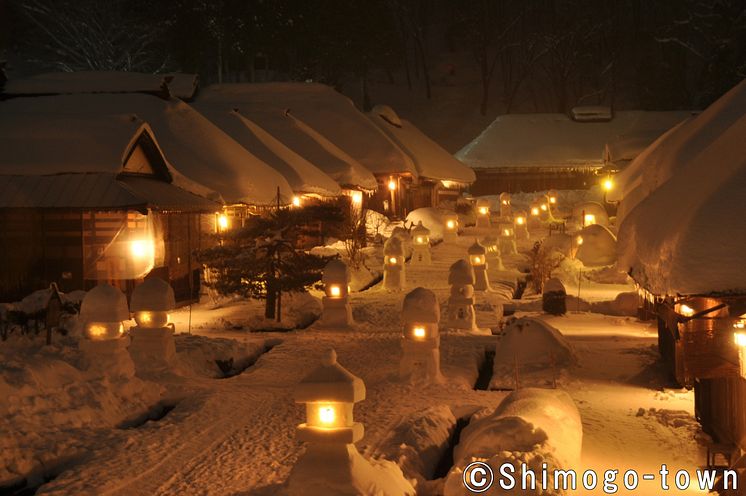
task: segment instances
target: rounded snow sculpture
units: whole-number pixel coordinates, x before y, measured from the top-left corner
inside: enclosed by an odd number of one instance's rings
[[[597,202],[588,201],[590,202],[584,202],[574,205],[572,212],[572,217],[576,224],[581,228],[596,224],[604,226],[609,226],[609,218],[604,206]]]
[[[322,279],[324,286],[325,295],[322,299],[322,314],[320,318],[319,324],[324,327],[341,329],[347,328],[354,323],[351,308],[349,301],[349,291],[350,275],[347,265],[342,261],[337,258],[328,262],[325,267]]]
[[[513,225],[505,223],[506,224],[500,224],[499,229],[500,251],[503,256],[508,255],[513,255],[517,253],[515,237],[515,231]]]
[[[440,370],[440,353],[439,349],[440,339],[439,331],[440,307],[435,294],[430,290],[418,287],[406,295],[403,302],[401,318],[403,323],[402,344],[402,358],[400,364],[400,376],[404,379],[423,379],[427,382],[440,382],[442,378]]]
[[[391,237],[386,242],[383,249],[384,259],[384,266],[383,287],[390,291],[399,291],[403,289],[405,284],[405,250],[399,237]]]
[[[169,326],[169,312],[176,307],[174,292],[170,285],[162,279],[155,277],[150,277],[135,288],[131,298],[131,309],[134,315],[137,326],[130,331],[132,343],[129,349],[138,370],[172,365],[176,357],[176,351],[173,337],[174,331],[173,325]]]
[[[89,291],[82,300],[79,316],[79,321],[83,328],[83,333],[86,339],[82,340],[79,345],[85,356],[89,370],[97,374],[112,374],[130,376],[134,374],[134,365],[127,349],[129,342],[129,337],[124,336],[123,322],[130,319],[126,296],[118,289],[106,283],[98,285]]]
[[[476,201],[476,212],[477,218],[476,223],[476,227],[481,228],[490,228],[490,204],[489,200],[485,199],[480,199]]]
[[[504,270],[501,259],[500,247],[500,243],[498,238],[494,236],[488,236],[483,238],[480,243],[485,247],[487,259],[496,267],[500,270]]]
[[[477,331],[474,304],[474,271],[471,265],[464,260],[459,260],[450,266],[448,282],[451,287],[450,296],[448,302],[448,314],[447,327],[457,329],[461,329],[471,331]]]
[[[542,205],[539,201],[535,200],[530,204],[528,222],[531,228],[535,228],[541,226],[542,212],[541,205]]]
[[[513,221],[514,230],[516,239],[529,239],[528,226],[528,217],[525,211],[516,211]]]
[[[428,229],[420,222],[413,228],[411,233],[412,237],[413,249],[412,257],[410,261],[412,265],[431,265],[430,236],[430,230]]]
[[[363,438],[364,426],[353,419],[353,405],[365,399],[366,389],[362,380],[337,363],[335,350],[328,350],[322,358],[320,366],[308,374],[295,388],[294,396],[296,403],[303,403],[306,407],[306,421],[297,427],[297,440],[307,443],[307,449],[292,469],[287,482],[288,496],[326,495],[338,496],[378,494],[413,495],[415,491],[393,463],[389,466],[374,465],[360,455],[353,443]]]
[[[557,329],[538,318],[524,317],[510,321],[504,328],[503,336],[496,348],[493,378],[491,388],[497,389],[516,388],[516,377],[520,388],[529,385],[544,386],[553,386],[556,381],[558,371],[575,363],[576,359],[571,345]]]
[[[510,218],[512,215],[511,196],[508,192],[504,192],[499,195],[500,205],[500,217],[506,218]]]
[[[487,273],[487,264],[485,247],[475,240],[475,242],[468,249],[469,260],[472,266],[474,274],[474,289],[480,291],[485,291],[489,289],[489,283]]]
[[[547,313],[554,315],[562,315],[566,314],[566,290],[562,282],[557,278],[550,278],[544,285],[542,296],[542,310]]]
[[[585,227],[578,235],[577,239],[582,239],[582,242],[577,245],[576,258],[582,262],[586,266],[591,267],[611,265],[617,262],[617,240],[613,233],[606,227],[597,224]]]
[[[444,215],[443,216],[443,238],[444,242],[451,242],[455,241],[458,237],[458,232],[459,224],[458,215],[454,213],[449,213]]]
[[[512,465],[517,484],[514,491],[499,492],[502,494],[540,494],[548,496],[558,496],[567,493],[562,490],[554,490],[555,470],[575,469],[579,465],[582,442],[582,421],[577,407],[566,391],[553,389],[525,388],[513,392],[504,399],[493,412],[482,414],[463,429],[453,454],[454,467],[447,476],[443,495],[448,496],[465,496],[475,494],[466,489],[463,482],[464,469],[475,460],[483,461],[489,465],[497,478],[500,473],[500,467],[506,464]],[[537,491],[523,491],[521,486],[522,464],[534,472]],[[542,489],[542,471],[544,467],[548,476],[546,487]]]

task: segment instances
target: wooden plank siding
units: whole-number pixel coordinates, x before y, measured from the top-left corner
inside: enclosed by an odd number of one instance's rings
[[[488,169],[475,169],[476,181],[470,188],[470,192],[475,196],[496,195],[506,191],[510,193],[544,191],[551,189],[587,189],[594,185],[598,180],[596,173],[596,168],[579,168],[575,169],[555,168],[529,168],[514,168],[502,170]]]

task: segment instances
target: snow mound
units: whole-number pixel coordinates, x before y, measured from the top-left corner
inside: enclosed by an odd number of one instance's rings
[[[430,237],[431,241],[443,239],[443,215],[448,212],[444,210],[432,207],[426,207],[413,210],[407,216],[405,222],[408,226],[409,224],[416,225],[422,221],[423,226],[430,230]]]
[[[495,389],[513,388],[515,384],[516,365],[518,368],[519,384],[523,386],[534,382],[542,385],[551,384],[552,375],[556,373],[557,369],[567,367],[577,362],[571,345],[558,330],[540,319],[529,317],[523,317],[508,322],[503,330],[503,335],[497,346],[494,360],[493,379],[490,388]]]
[[[582,226],[592,224],[598,224],[604,226],[609,226],[609,218],[604,206],[597,202],[591,201],[575,204],[572,209],[572,217],[577,225]]]
[[[613,233],[606,227],[602,225],[597,224],[586,227],[579,232],[579,234],[583,241],[578,247],[576,256],[585,266],[592,267],[611,265],[615,263],[617,259],[617,240]]]

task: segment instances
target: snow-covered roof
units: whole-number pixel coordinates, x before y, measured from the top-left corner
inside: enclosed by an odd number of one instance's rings
[[[83,119],[107,121],[109,115],[123,113],[135,114],[149,123],[168,161],[187,177],[219,193],[226,202],[262,205],[274,204],[279,186],[282,201],[289,203],[293,195],[291,187],[282,175],[248,151],[189,105],[179,100],[166,100],[145,94],[134,93],[130,94],[78,94],[36,97],[19,97],[0,103],[0,115],[12,116],[11,122],[26,113],[33,129],[33,122],[42,120],[37,114],[56,114],[72,122]],[[44,142],[60,138],[57,129],[44,135]],[[40,147],[42,134],[34,132],[36,146],[43,151],[45,147]],[[101,147],[108,146],[106,138],[102,136]],[[39,122],[39,126],[43,128],[46,124]],[[100,134],[98,130],[92,130],[96,135]]]
[[[690,112],[678,111],[650,112],[646,111],[618,111],[610,121],[596,122],[577,122],[562,114],[508,114],[499,116],[474,140],[456,153],[456,158],[476,169],[523,168],[529,167],[546,168],[571,168],[602,167],[605,144],[614,141],[620,137],[643,132],[661,134],[689,116]]]
[[[637,132],[627,135],[620,136],[605,144],[604,161],[608,163],[620,164],[624,164],[633,160],[649,146],[661,136],[660,130],[650,130]]]
[[[422,178],[451,181],[464,184],[474,183],[476,177],[472,169],[461,162],[422,132],[410,122],[399,117],[390,107],[383,105],[376,105],[368,115],[371,120],[380,128],[403,150],[408,154],[415,164],[418,173]]]
[[[223,105],[214,105],[208,102],[195,105],[196,109],[241,145],[284,176],[294,191],[300,193],[313,193],[325,196],[335,196],[341,194],[341,189],[337,182],[310,162],[288,147],[260,126],[237,111],[228,108]]]
[[[629,269],[637,282],[656,294],[675,294],[746,293],[746,266],[744,262],[746,197],[746,156],[743,152],[743,140],[746,135],[746,82],[745,80],[700,114],[659,140],[632,164],[637,175],[636,184],[623,199],[619,209],[625,213],[619,228],[618,242],[621,268]]]
[[[214,101],[249,103],[252,109],[282,111],[289,109],[293,116],[312,128],[359,162],[370,171],[375,174],[408,173],[416,176],[417,172],[413,162],[409,156],[405,153],[361,112],[357,110],[351,100],[328,86],[316,83],[264,83],[260,84],[228,84],[214,85],[210,87],[210,98]]]

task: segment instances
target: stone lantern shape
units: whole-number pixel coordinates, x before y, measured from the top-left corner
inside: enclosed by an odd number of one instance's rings
[[[516,239],[529,239],[528,224],[529,220],[526,211],[516,211],[513,221],[513,226],[515,234]]]
[[[352,315],[351,306],[349,302],[349,285],[351,277],[347,265],[339,259],[335,259],[328,262],[323,272],[322,281],[324,288],[325,295],[322,299],[322,304],[323,308],[321,317],[319,322],[321,326],[340,329],[348,328],[354,323]]]
[[[452,264],[449,270],[449,275],[448,282],[451,287],[450,296],[448,302],[447,328],[460,329],[472,331],[477,331],[474,304],[474,271],[470,263],[462,259]]]
[[[328,350],[322,358],[320,366],[313,370],[295,387],[294,402],[306,404],[306,421],[297,427],[296,436],[299,441],[307,443],[307,449],[290,472],[287,485],[287,496],[301,496],[309,494],[326,494],[332,496],[376,494],[390,494],[385,490],[396,482],[392,475],[377,468],[360,455],[354,444],[363,437],[363,425],[353,420],[353,405],[365,399],[366,389],[362,380],[337,363],[335,350]],[[404,481],[404,485],[411,486]]]
[[[443,238],[444,242],[452,242],[458,239],[459,220],[457,213],[449,213],[444,215],[443,216]]]
[[[127,350],[130,340],[128,336],[124,336],[123,322],[130,320],[126,296],[118,289],[106,283],[98,285],[86,293],[81,303],[79,318],[85,339],[80,342],[80,348],[85,355],[89,366],[88,369],[94,372],[106,374],[111,370],[123,372],[129,375],[134,373],[134,365]]]
[[[442,378],[440,370],[440,354],[439,350],[440,338],[439,332],[440,310],[439,302],[432,291],[424,288],[418,287],[406,295],[403,302],[401,318],[403,326],[402,339],[402,357],[400,365],[400,376],[404,379],[421,379],[427,382],[440,382]]]
[[[511,194],[504,192],[499,195],[500,205],[500,217],[509,218],[512,216]]]
[[[413,246],[413,253],[410,263],[413,265],[431,265],[430,236],[430,230],[428,229],[419,221],[417,225],[412,230],[411,234]]]
[[[476,201],[476,228],[489,228],[491,224],[490,218],[491,216],[490,208],[490,204],[489,200],[485,199],[480,199]]]
[[[481,291],[485,291],[489,289],[489,283],[487,273],[487,269],[486,250],[487,249],[476,240],[467,250],[470,263],[473,269],[474,277],[474,282],[473,286],[475,290]]]
[[[137,326],[130,331],[132,342],[129,351],[139,371],[151,368],[171,367],[174,363],[176,355],[173,324],[169,324],[169,313],[176,307],[174,292],[170,285],[162,279],[155,277],[150,277],[135,288],[131,298],[131,309],[134,315]]]
[[[513,255],[517,253],[515,237],[515,229],[512,224],[505,223],[499,226],[499,237],[500,243],[499,243],[501,254],[506,255]]]
[[[399,291],[403,289],[405,284],[405,255],[404,248],[399,237],[391,237],[386,242],[383,249],[384,259],[384,269],[383,284],[384,288],[390,291]]]
[[[499,270],[505,270],[502,264],[500,248],[500,240],[496,237],[491,235],[484,238],[479,242],[485,247],[487,261]]]
[[[541,224],[542,215],[541,202],[535,200],[530,204],[528,220],[529,225],[534,228],[540,226]]]
[[[393,229],[391,233],[391,237],[399,238],[402,244],[404,250],[405,256],[410,256],[412,249],[412,238],[409,230],[400,226],[398,226]]]

